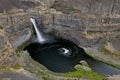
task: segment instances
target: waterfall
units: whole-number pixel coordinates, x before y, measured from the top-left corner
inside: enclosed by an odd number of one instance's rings
[[[36,32],[37,37],[39,42],[41,43],[45,41],[45,40],[42,36],[42,35],[38,29],[37,26],[35,19],[31,17],[30,19],[33,25]]]

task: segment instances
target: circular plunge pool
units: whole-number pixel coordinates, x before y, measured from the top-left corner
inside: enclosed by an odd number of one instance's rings
[[[58,39],[57,41],[53,41],[49,42],[49,41],[43,44],[38,43],[34,42],[27,46],[25,49],[26,50],[29,52],[31,57],[36,61],[43,65],[50,70],[54,72],[63,73],[68,72],[75,71],[74,66],[78,64],[81,60],[85,60],[90,66],[92,70],[98,73],[100,73],[106,75],[120,74],[120,70],[106,64],[99,61],[97,61],[87,55],[82,48],[80,48],[72,42],[64,39]]]

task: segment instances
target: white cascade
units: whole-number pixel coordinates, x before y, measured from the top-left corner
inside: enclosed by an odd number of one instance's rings
[[[36,22],[34,18],[30,18],[31,21],[33,25],[36,32],[37,37],[39,42],[41,43],[45,41],[45,40],[42,36],[42,35],[38,29],[37,26]]]

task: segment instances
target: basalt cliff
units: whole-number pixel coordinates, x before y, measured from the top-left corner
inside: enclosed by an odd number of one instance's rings
[[[12,1],[9,3],[10,0],[6,0],[6,2],[2,0],[2,3],[0,3],[0,51],[0,66],[13,66],[20,62],[16,53],[16,50],[27,41],[31,39],[33,33],[32,30],[32,25],[30,22],[30,16],[35,16],[38,22],[42,21],[43,26],[38,27],[45,33],[50,33],[63,38],[68,39],[72,41],[77,45],[85,50],[86,53],[96,59],[112,65],[116,67],[120,68],[120,1],[118,0],[18,0],[18,2],[15,1],[17,0]],[[10,5],[6,6],[8,2]],[[38,23],[39,26],[42,23]],[[14,4],[17,3],[19,4]]]

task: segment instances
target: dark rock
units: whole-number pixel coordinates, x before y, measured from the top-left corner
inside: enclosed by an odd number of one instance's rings
[[[57,25],[62,25],[62,26],[74,28],[81,31],[84,31],[86,28],[83,22],[83,18],[79,16],[80,17],[70,16],[64,15],[60,15],[56,14],[55,16],[54,14],[54,24]]]
[[[0,49],[2,49],[3,48],[5,44],[4,41],[4,37],[0,36]]]
[[[19,46],[20,46],[25,42],[29,40],[31,36],[31,30],[29,29],[27,29],[23,31],[18,37],[18,38],[11,42],[11,43],[16,50]]]

